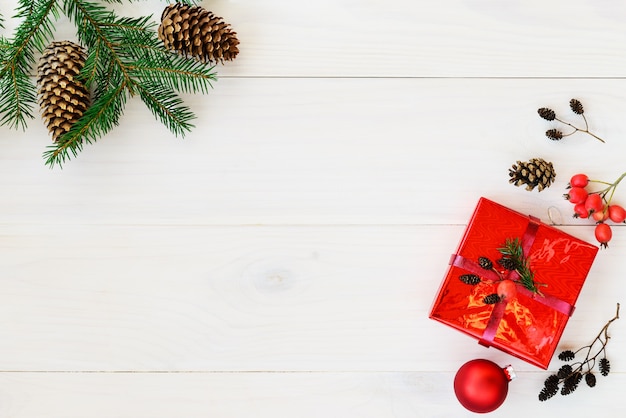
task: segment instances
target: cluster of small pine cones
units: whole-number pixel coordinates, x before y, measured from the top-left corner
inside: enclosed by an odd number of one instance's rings
[[[43,52],[38,64],[37,72],[38,100],[44,122],[52,136],[53,141],[58,141],[60,137],[68,132],[87,110],[91,100],[89,91],[80,79],[79,74],[85,64],[87,52],[83,47],[73,42],[66,41],[53,41]],[[199,6],[191,6],[178,3],[174,3],[167,6],[162,14],[161,23],[158,29],[158,35],[165,48],[207,63],[214,63],[234,60],[238,53],[239,40],[229,25],[209,11]]]
[[[544,385],[538,396],[539,401],[545,401],[551,398],[560,392],[562,396],[569,395],[577,389],[583,378],[588,387],[596,387],[596,375],[590,369],[586,371],[582,371],[582,364],[575,369],[570,364],[565,364],[559,368],[556,374],[551,375],[545,380]],[[608,376],[610,369],[610,364],[608,358],[604,357],[599,360],[599,368],[601,376]],[[575,353],[570,350],[565,350],[558,355],[558,358],[563,361],[570,361],[574,359]]]

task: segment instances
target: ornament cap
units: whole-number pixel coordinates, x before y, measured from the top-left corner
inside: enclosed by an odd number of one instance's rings
[[[504,367],[503,370],[509,382],[515,379],[516,378],[516,374],[514,368],[510,365],[508,365]]]

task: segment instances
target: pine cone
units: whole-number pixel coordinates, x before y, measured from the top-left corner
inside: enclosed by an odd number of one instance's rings
[[[68,132],[73,124],[79,119],[87,109],[90,103],[90,96],[89,92],[82,82],[77,77],[85,62],[86,54],[82,47],[70,41],[54,41],[44,51],[38,65],[38,77],[37,82],[38,86],[39,102],[42,112],[42,116],[55,142],[60,136]]]
[[[548,138],[553,140],[556,141],[561,140],[563,137],[564,136],[562,131],[560,131],[557,129],[548,129],[545,134]]]
[[[566,378],[563,382],[563,386],[561,389],[561,395],[568,395],[575,391],[583,377],[579,371],[575,371]]]
[[[589,372],[585,374],[585,380],[588,386],[591,387],[595,387],[596,383],[596,379],[595,375],[590,372]]]
[[[479,284],[481,280],[480,277],[474,274],[463,274],[459,276],[459,280],[464,283],[470,285],[474,285]]]
[[[179,3],[172,3],[164,9],[161,19],[161,23],[158,29],[158,35],[166,49],[178,51],[186,57],[191,56],[206,62],[222,62],[235,59],[239,51],[238,47],[239,41],[236,36],[236,32],[232,31],[229,25],[224,22],[221,17],[217,17],[211,12],[199,6],[191,6]]]
[[[483,303],[488,304],[495,304],[501,301],[501,299],[499,295],[495,293],[487,295],[483,299]]]
[[[478,259],[478,263],[480,267],[486,270],[490,270],[493,268],[493,264],[491,260],[489,258],[485,257],[479,257]]]
[[[539,395],[539,400],[544,401],[551,398],[558,393],[559,389],[559,383],[560,379],[555,375],[551,375],[545,380],[544,387],[541,391]]]
[[[559,359],[563,361],[570,361],[574,359],[575,357],[575,353],[571,350],[563,350],[558,356]]]
[[[568,377],[572,374],[573,370],[572,366],[568,364],[562,366],[560,366],[562,367],[558,370],[557,375],[560,379],[564,379]]]
[[[526,183],[526,190],[531,191],[537,186],[539,192],[548,187],[549,187],[554,180],[556,174],[552,164],[540,158],[534,158],[527,162],[523,162],[517,161],[517,165],[514,164],[510,170],[509,168],[509,183],[513,183],[516,187]]]
[[[550,121],[555,120],[556,116],[555,112],[551,109],[547,108],[539,108],[538,111],[539,116],[544,119]]]
[[[579,100],[575,99],[571,99],[570,102],[570,107],[573,112],[580,115],[584,113],[584,109],[582,104]]]
[[[599,368],[601,372],[602,376],[606,376],[609,374],[610,370],[610,363],[608,359],[606,358],[602,358],[599,363]]]
[[[506,270],[512,271],[517,269],[518,267],[517,263],[512,259],[507,257],[503,257],[499,259],[498,258],[497,262],[500,266]]]

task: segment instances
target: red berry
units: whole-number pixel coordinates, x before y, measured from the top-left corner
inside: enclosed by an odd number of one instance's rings
[[[497,287],[497,294],[500,296],[502,300],[506,300],[511,299],[516,295],[517,291],[515,283],[511,280],[506,279],[500,282]]]
[[[583,188],[578,187],[574,187],[569,190],[567,194],[564,195],[565,199],[570,201],[571,203],[576,204],[584,202],[585,200],[588,196],[588,192]]]
[[[604,208],[604,203],[601,196],[597,193],[592,193],[590,194],[589,194],[585,201],[585,208],[590,212],[599,212],[603,210]]]
[[[609,216],[608,211],[603,209],[604,210],[593,212],[591,216],[597,222],[602,222],[606,220]]]
[[[570,186],[573,187],[579,187],[583,188],[586,187],[589,181],[588,176],[584,174],[575,174],[570,180]]]
[[[618,205],[609,205],[608,210],[608,216],[610,220],[616,223],[621,223],[625,221],[626,219],[626,211],[622,206]]]
[[[604,223],[599,223],[595,229],[595,236],[597,240],[601,245],[604,248],[608,247],[608,243],[612,237],[612,232],[611,228],[608,224]]]
[[[587,218],[589,217],[589,213],[585,206],[584,201],[583,203],[579,203],[574,206],[574,215],[572,215],[576,218]]]

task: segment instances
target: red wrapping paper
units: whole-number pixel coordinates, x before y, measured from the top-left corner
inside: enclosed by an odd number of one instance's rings
[[[485,198],[481,197],[448,269],[431,310],[430,317],[477,339],[484,345],[494,347],[541,368],[547,369],[597,253],[598,247],[567,234],[534,218],[524,215]],[[544,284],[539,287],[541,294],[532,293],[518,286],[519,290],[514,298],[494,305],[484,304],[483,297],[496,291],[496,284],[484,282],[471,286],[458,279],[461,274],[474,273],[484,276],[475,267],[477,257],[487,257],[494,261],[494,267],[499,268],[496,262],[502,255],[497,249],[503,246],[507,239],[519,238],[525,248],[524,254],[530,262],[531,269],[535,274],[534,282]],[[494,278],[485,272],[485,282]]]

